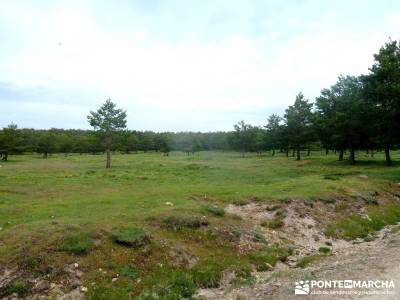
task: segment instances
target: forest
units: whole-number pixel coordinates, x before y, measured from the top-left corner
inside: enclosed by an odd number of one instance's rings
[[[400,141],[400,45],[398,41],[389,40],[374,56],[374,62],[367,74],[356,76],[339,76],[337,82],[330,87],[322,89],[320,95],[312,102],[300,92],[295,98],[294,104],[288,107],[283,115],[273,114],[266,118],[266,124],[256,126],[239,121],[231,132],[160,132],[128,130],[118,130],[113,133],[109,146],[110,150],[126,153],[156,151],[167,155],[171,151],[183,151],[189,155],[198,151],[211,150],[231,150],[240,151],[244,156],[246,152],[260,153],[269,151],[273,157],[277,151],[300,160],[302,151],[306,151],[308,155],[314,150],[335,151],[339,160],[348,159],[351,164],[356,163],[356,151],[362,150],[373,156],[375,151],[384,151],[387,166],[392,164],[390,151],[399,147]],[[98,132],[89,130],[65,129],[53,129],[44,130],[19,128],[13,123],[0,130],[0,154],[3,161],[7,160],[10,155],[34,152],[41,153],[45,159],[52,153],[91,153],[95,154],[105,152],[107,147]]]

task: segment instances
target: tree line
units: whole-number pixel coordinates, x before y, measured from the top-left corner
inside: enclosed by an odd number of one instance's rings
[[[400,42],[389,40],[374,56],[374,62],[367,74],[356,76],[339,76],[337,82],[329,88],[324,88],[314,102],[310,102],[301,92],[297,95],[293,104],[286,109],[283,116],[273,114],[268,117],[265,126],[253,126],[242,121],[235,125],[232,132],[210,132],[206,133],[194,132],[169,132],[157,133],[150,131],[138,131],[126,130],[126,111],[117,108],[109,98],[104,105],[95,112],[90,112],[88,118],[89,124],[96,130],[74,130],[52,129],[47,130],[19,129],[14,123],[0,130],[0,156],[7,161],[8,155],[29,152],[42,153],[45,159],[51,153],[107,153],[108,158],[113,150],[128,153],[140,151],[157,151],[167,155],[171,151],[184,151],[187,155],[204,150],[235,150],[243,153],[271,151],[273,157],[277,151],[285,153],[288,157],[290,152],[300,161],[301,152],[305,150],[309,153],[314,148],[337,152],[339,160],[344,160],[344,153],[348,152],[349,161],[352,165],[356,162],[355,152],[363,149],[373,155],[374,151],[384,151],[387,165],[391,165],[392,161],[390,151],[400,145]]]

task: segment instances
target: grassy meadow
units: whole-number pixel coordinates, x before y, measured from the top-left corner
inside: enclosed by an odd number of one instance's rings
[[[0,265],[10,267],[17,266],[24,274],[61,282],[65,276],[64,265],[78,263],[84,274],[80,279],[88,288],[87,299],[128,299],[135,297],[150,299],[146,291],[151,291],[166,299],[190,298],[197,288],[218,286],[221,272],[228,267],[236,270],[244,282],[250,277],[251,266],[258,263],[261,255],[243,254],[235,248],[235,237],[246,221],[224,213],[223,207],[230,203],[240,203],[248,201],[276,201],[290,199],[299,199],[311,201],[335,197],[349,198],[384,189],[400,181],[400,164],[396,162],[392,167],[385,167],[383,153],[376,153],[373,159],[364,152],[359,152],[357,165],[351,166],[346,161],[338,163],[336,155],[314,152],[300,162],[291,157],[249,154],[244,157],[234,152],[202,152],[189,156],[176,152],[164,157],[161,153],[114,154],[112,169],[104,169],[105,157],[101,155],[52,155],[46,160],[35,154],[10,157],[10,161],[0,163]],[[143,233],[150,235],[150,242],[133,248],[117,242],[118,230],[129,230],[123,234],[135,237]],[[185,256],[194,255],[198,261],[195,267],[190,269],[184,264],[173,264],[171,258],[182,250]],[[263,250],[277,257],[290,250],[269,246]],[[18,282],[27,294],[31,287],[29,282]],[[395,152],[392,159],[400,162],[400,152]],[[275,259],[261,256],[273,264]]]

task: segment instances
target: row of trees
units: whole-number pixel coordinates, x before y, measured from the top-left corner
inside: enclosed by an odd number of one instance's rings
[[[44,159],[51,153],[89,153],[95,154],[105,152],[107,146],[101,134],[88,130],[75,130],[53,129],[46,130],[24,129],[18,129],[16,124],[12,124],[0,131],[0,153],[7,154],[20,154],[28,152],[35,152],[43,154]],[[113,132],[110,148],[111,151],[119,151],[127,154],[142,151],[146,152],[151,151],[161,152],[167,154],[171,151],[183,151],[187,153],[192,153],[204,150],[229,150],[228,137],[229,133],[223,132],[197,133],[199,132],[181,132],[175,133],[171,132],[157,133],[150,131],[137,131],[125,130]]]
[[[348,149],[350,163],[355,164],[355,150],[364,150],[368,151],[383,150],[385,154],[387,166],[392,164],[390,150],[400,145],[400,44],[396,41],[390,41],[380,49],[379,53],[374,55],[374,63],[370,70],[369,74],[358,76],[340,76],[334,85],[321,91],[321,95],[317,97],[314,103],[309,102],[300,92],[296,97],[294,104],[287,108],[283,117],[274,114],[269,117],[267,125],[263,128],[251,126],[241,122],[235,126],[235,134],[237,142],[235,148],[244,152],[253,149],[272,149],[272,155],[276,149],[284,149],[288,155],[289,149],[294,149],[298,160],[300,160],[300,149],[309,147],[317,142],[328,151],[331,149],[339,152],[339,160],[343,160],[343,153]]]
[[[302,149],[325,148],[327,152],[333,150],[339,152],[339,160],[343,160],[343,153],[348,150],[350,163],[355,163],[355,151],[360,150],[372,151],[384,150],[388,166],[392,163],[389,151],[400,144],[400,44],[396,41],[388,41],[374,57],[374,62],[368,74],[359,76],[340,76],[335,84],[329,88],[323,89],[313,104],[301,92],[297,95],[294,104],[288,107],[283,116],[270,115],[265,126],[253,126],[242,121],[235,125],[233,132],[215,132],[205,133],[185,132],[175,133],[169,132],[161,133],[133,131],[126,130],[126,111],[116,108],[116,104],[109,99],[97,110],[88,114],[88,122],[96,131],[82,130],[68,130],[54,129],[46,130],[18,129],[16,125],[12,124],[0,131],[0,155],[3,160],[7,160],[8,155],[26,152],[40,152],[46,159],[49,153],[57,152],[66,153],[107,153],[107,167],[111,167],[111,151],[119,151],[127,153],[139,151],[159,151],[167,155],[171,150],[180,150],[188,154],[203,150],[237,150],[243,153],[269,151],[274,155],[276,151],[284,152],[288,157],[290,150],[300,161]]]

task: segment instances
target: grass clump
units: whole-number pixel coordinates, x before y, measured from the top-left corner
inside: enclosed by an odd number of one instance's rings
[[[277,217],[270,220],[266,221],[265,221],[261,223],[261,226],[266,227],[272,229],[276,229],[280,228],[284,226],[284,222],[282,218],[277,218]]]
[[[218,217],[223,217],[225,214],[225,209],[217,205],[213,204],[214,205],[209,204],[204,206],[203,206],[202,210],[207,213],[211,214]]]
[[[23,280],[17,280],[13,282],[8,286],[1,288],[0,289],[0,297],[5,297],[9,295],[11,295],[15,293],[21,298],[25,298],[28,295],[29,291],[29,286],[27,282]]]
[[[287,247],[282,247],[277,245],[273,245],[267,247],[262,251],[251,253],[249,257],[251,262],[255,265],[257,271],[264,271],[268,270],[271,266],[275,266],[278,261],[282,261],[282,262],[286,261],[287,257],[293,254],[293,248]]]
[[[185,229],[183,228],[195,229],[199,228],[202,226],[206,226],[208,225],[208,221],[199,219],[200,218],[194,217],[170,216],[167,216],[169,217],[165,217],[162,221],[163,225],[167,228],[175,230],[175,231]]]
[[[304,268],[308,266],[308,265],[317,261],[324,257],[324,255],[320,254],[317,254],[308,256],[303,257],[297,264],[297,267]]]
[[[331,250],[329,247],[321,246],[318,251],[323,254],[328,254],[332,251]]]
[[[172,300],[187,299],[191,299],[195,293],[197,289],[196,285],[191,274],[181,271],[171,273],[167,280],[163,279],[158,279],[158,282],[149,290],[144,292],[139,296],[134,299],[139,300],[153,300],[157,299],[161,300]]]
[[[132,298],[130,294],[131,290],[130,288],[124,287],[120,287],[110,286],[106,284],[100,284],[102,285],[97,285],[89,289],[88,293],[85,295],[85,299],[92,300],[131,300]]]
[[[364,217],[357,214],[353,214],[327,226],[325,233],[326,235],[338,238],[342,238],[350,240],[358,238],[367,238],[369,234],[379,230],[388,225],[393,225],[400,221],[400,206],[393,203],[382,206],[373,206],[369,207],[369,217]]]
[[[139,271],[129,266],[124,266],[119,269],[119,273],[123,276],[128,278],[135,279],[139,277],[140,275]]]
[[[265,244],[268,244],[268,242],[263,234],[259,232],[255,231],[253,233],[253,241]]]
[[[192,275],[195,283],[198,287],[205,288],[218,288],[220,283],[222,272],[225,268],[219,264],[215,262],[211,261],[200,265],[195,267],[192,271]]]
[[[67,252],[71,254],[78,254],[76,255],[88,253],[93,247],[93,242],[92,238],[89,234],[85,233],[73,233],[75,234],[71,234],[65,238],[61,245],[59,249],[61,251]]]
[[[150,242],[150,236],[147,232],[140,228],[130,227],[128,228],[122,228],[115,231],[112,235],[112,237],[113,241],[119,244],[124,245],[130,247],[140,247]]]

